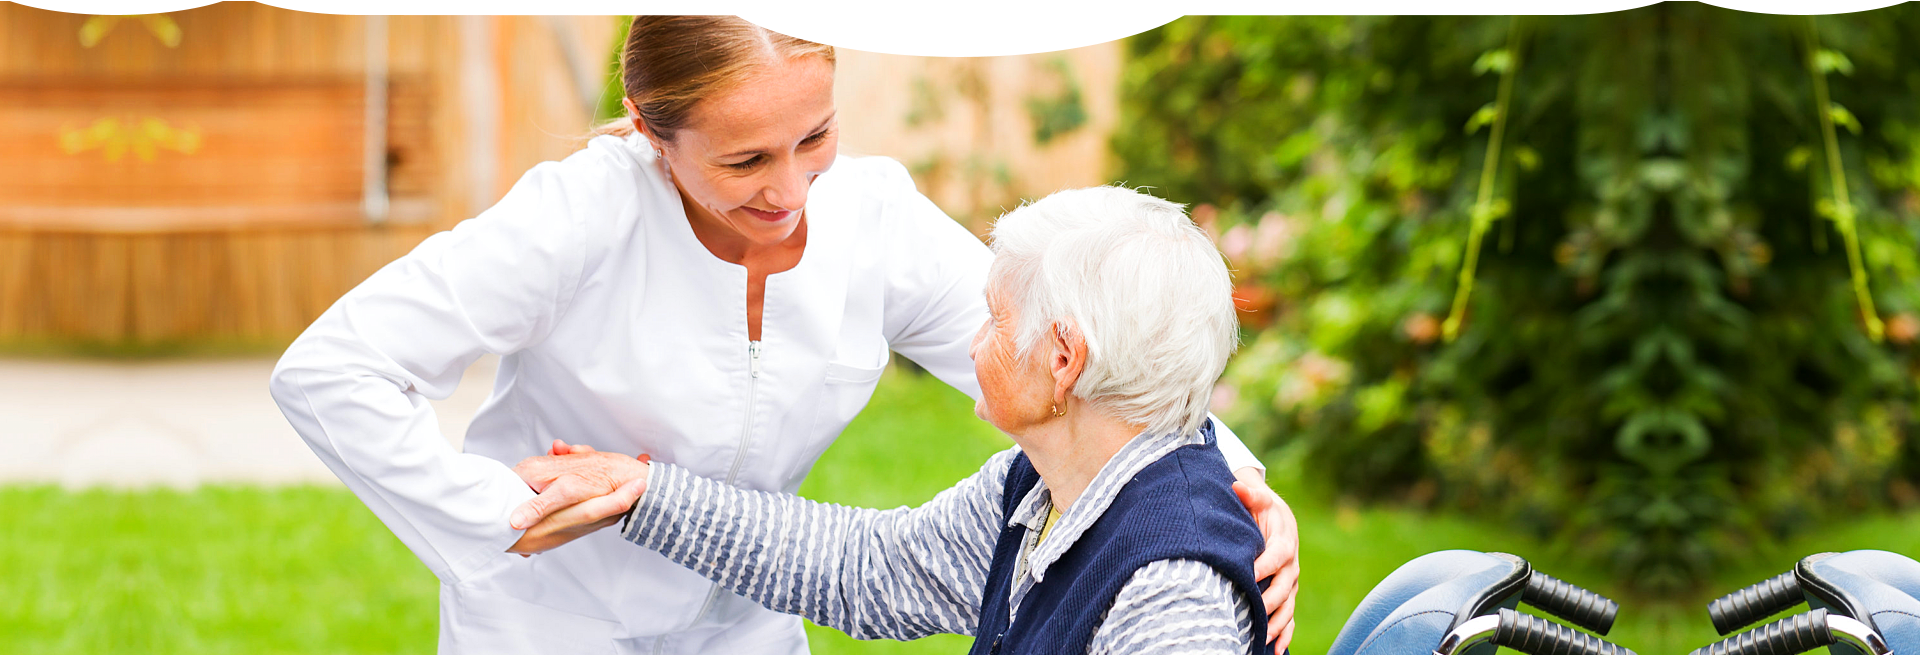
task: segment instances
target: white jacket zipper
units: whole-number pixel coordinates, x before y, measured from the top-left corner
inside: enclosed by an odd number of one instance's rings
[[[725,480],[727,485],[732,486],[736,481],[744,462],[753,424],[757,382],[760,372],[761,341],[750,341],[748,350],[750,374],[745,417],[735,458]],[[688,627],[696,625],[708,615],[722,590],[721,585],[715,581],[701,609]]]
[[[753,423],[757,382],[760,372],[760,357],[762,349],[761,341],[749,341],[749,355],[750,375],[746,409],[739,447],[736,451],[736,455],[725,482],[730,485],[735,483],[744,461]]]

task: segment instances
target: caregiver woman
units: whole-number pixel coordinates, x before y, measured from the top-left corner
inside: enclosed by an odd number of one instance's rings
[[[979,394],[967,348],[987,315],[982,291],[992,255],[984,245],[918,193],[904,167],[886,158],[837,159],[832,48],[765,31],[737,18],[648,16],[635,19],[622,57],[631,128],[613,129],[563,161],[536,165],[492,209],[426,241],[342,297],[291,346],[273,373],[271,393],[291,423],[332,471],[441,579],[440,650],[444,653],[805,653],[801,623],[724,590],[682,566],[603,531],[537,557],[516,556],[582,527],[509,516],[535,494],[509,467],[559,439],[612,452],[642,453],[741,488],[792,493],[821,453],[868,401],[892,350],[973,397]],[[1264,599],[1278,626],[1290,626],[1296,544],[1291,513],[1261,482],[1248,500],[1270,543],[1255,568],[1261,577],[1285,570]],[[440,434],[428,398],[447,398],[470,363],[486,352],[502,355],[494,388],[457,453]],[[1222,431],[1221,445],[1239,478],[1258,483],[1262,472],[1245,447]],[[533,505],[551,511],[609,491],[552,487]],[[901,434],[902,449],[922,435]]]

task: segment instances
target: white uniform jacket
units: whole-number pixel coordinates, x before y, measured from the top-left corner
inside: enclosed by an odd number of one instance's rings
[[[289,348],[272,375],[272,396],[315,453],[442,580],[442,652],[805,652],[798,619],[772,613],[607,530],[531,559],[504,553],[520,534],[508,526],[509,511],[534,494],[509,468],[558,438],[620,453],[643,453],[745,489],[794,492],[818,457],[868,401],[892,349],[973,397],[979,393],[967,348],[987,315],[982,291],[992,254],[980,241],[917,192],[905,168],[889,158],[842,158],[813,184],[806,213],[809,241],[799,264],[766,280],[762,341],[750,347],[746,323],[747,269],[714,257],[696,238],[662,163],[636,140],[608,136],[563,160],[532,168],[498,204],[384,267],[333,305]],[[498,378],[457,453],[442,437],[427,399],[451,395],[465,368],[485,352],[502,355]],[[1239,441],[1223,431],[1222,444],[1233,467],[1259,465]],[[922,434],[899,434],[898,447],[911,450]]]

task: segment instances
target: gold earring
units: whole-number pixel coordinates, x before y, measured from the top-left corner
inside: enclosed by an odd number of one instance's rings
[[[1060,410],[1057,404],[1053,405],[1051,410],[1053,416],[1058,417],[1063,417],[1067,414],[1064,411]]]

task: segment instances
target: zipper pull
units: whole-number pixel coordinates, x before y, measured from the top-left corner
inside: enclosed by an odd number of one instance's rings
[[[757,341],[750,341],[749,347],[750,363],[750,373],[751,377],[757,379],[760,372],[760,362],[761,342]]]

